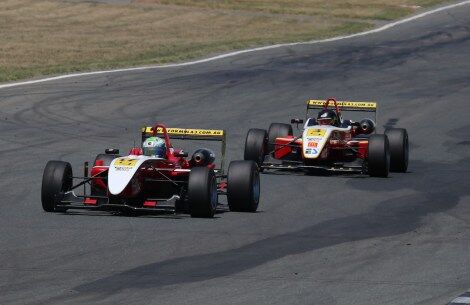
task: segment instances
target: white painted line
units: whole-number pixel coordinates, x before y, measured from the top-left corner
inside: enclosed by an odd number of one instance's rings
[[[462,304],[469,304],[470,302],[470,297],[459,297],[455,299],[451,302],[453,303]]]
[[[470,305],[470,288],[469,290],[453,300],[449,303],[447,303],[447,305],[462,304]]]
[[[451,304],[470,304],[470,297],[458,297],[453,300],[452,300]]]
[[[470,0],[466,0],[461,2],[441,7],[428,11],[394,22],[390,23],[378,28],[359,33],[320,40],[315,40],[304,42],[278,44],[231,52],[208,58],[186,62],[173,64],[159,65],[155,65],[120,69],[99,71],[68,74],[59,76],[21,82],[9,83],[0,85],[0,89],[25,85],[34,84],[58,80],[76,77],[113,73],[134,71],[154,69],[159,69],[176,67],[180,67],[199,64],[221,59],[236,56],[242,54],[271,49],[288,46],[316,44],[336,41],[358,37],[380,32],[384,31],[402,24],[422,18],[429,15],[449,9],[465,5],[470,4]]]

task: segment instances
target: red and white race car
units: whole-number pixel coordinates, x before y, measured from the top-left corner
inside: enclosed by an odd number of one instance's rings
[[[63,161],[49,161],[44,170],[41,196],[43,209],[48,212],[63,212],[69,209],[87,209],[133,211],[164,211],[188,213],[193,217],[213,217],[219,203],[217,195],[226,195],[230,211],[240,211],[253,212],[257,210],[260,194],[259,170],[253,161],[231,161],[226,175],[224,171],[225,143],[225,130],[167,128],[162,124],[157,124],[153,127],[142,128],[142,143],[161,143],[160,156],[154,148],[146,150],[145,145],[132,148],[128,156],[120,156],[117,149],[107,149],[105,154],[100,154],[96,157],[90,172],[86,161],[84,168],[84,175],[80,177],[73,176],[71,164]],[[216,164],[214,152],[208,149],[197,149],[190,159],[182,149],[177,149],[172,146],[170,139],[209,141],[218,141],[222,143],[222,160],[218,169]],[[79,180],[78,184],[73,182]]]
[[[409,151],[408,135],[406,129],[398,128],[392,128],[385,130],[385,134],[377,134],[375,129],[377,117],[377,102],[362,102],[340,101],[330,98],[325,101],[317,100],[308,100],[307,105],[307,114],[306,121],[301,132],[298,136],[294,136],[292,124],[303,124],[304,120],[298,119],[291,120],[291,124],[277,123],[272,123],[268,131],[261,129],[250,129],[246,137],[244,159],[256,162],[261,170],[320,170],[369,174],[370,176],[387,177],[390,171],[401,172],[407,172]],[[341,114],[346,111],[374,112],[375,116],[374,120],[369,118],[356,122],[343,119]],[[313,109],[321,110],[316,117],[309,117],[309,112]]]

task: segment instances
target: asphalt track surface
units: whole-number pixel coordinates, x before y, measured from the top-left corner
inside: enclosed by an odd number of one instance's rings
[[[321,44],[279,48],[187,67],[140,71],[83,77],[0,90],[0,161],[2,204],[0,211],[0,304],[444,304],[470,288],[470,185],[469,181],[470,163],[470,4],[416,20],[383,32],[357,38]],[[262,175],[262,198],[258,214],[220,213],[213,219],[192,219],[186,216],[123,217],[101,213],[78,213],[56,214],[42,212],[40,200],[41,175],[47,159],[69,160],[78,174],[83,160],[91,160],[106,147],[129,149],[143,124],[163,121],[172,126],[228,129],[228,159],[242,158],[244,137],[249,127],[266,127],[273,121],[288,122],[291,117],[304,115],[304,101],[308,98],[329,96],[354,100],[376,100],[380,102],[380,130],[384,125],[406,127],[410,133],[412,150],[409,173],[391,175],[388,179],[342,176]]]

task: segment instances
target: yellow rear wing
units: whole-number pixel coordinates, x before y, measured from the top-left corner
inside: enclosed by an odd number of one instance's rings
[[[335,101],[338,107],[340,112],[347,111],[374,112],[374,119],[377,124],[378,106],[376,102],[370,101]],[[312,100],[307,101],[306,119],[309,117],[309,110],[316,109],[324,109],[326,104],[325,100]],[[334,103],[332,99],[328,104],[328,108],[334,108]]]
[[[225,161],[226,139],[226,134],[225,130],[219,129],[199,129],[177,128],[172,128],[166,127],[167,133],[170,139],[185,140],[215,141],[221,141],[221,153],[222,157],[221,159],[220,170],[223,172]],[[153,127],[148,126],[141,129],[142,135],[142,142],[153,135]],[[160,126],[157,130],[156,135],[163,135],[163,130]]]
[[[345,111],[355,111],[376,112],[377,110],[377,103],[370,101],[336,101],[337,104],[340,110]],[[323,100],[308,100],[307,103],[307,109],[323,109],[326,102]],[[328,107],[334,107],[334,103],[330,102]]]
[[[218,141],[225,139],[225,130],[207,129],[198,129],[176,128],[166,128],[168,134],[170,138],[175,139],[182,139],[205,140],[213,140]],[[142,127],[142,133],[143,139],[149,137],[153,135],[153,127]],[[156,134],[163,135],[163,129],[158,127]]]

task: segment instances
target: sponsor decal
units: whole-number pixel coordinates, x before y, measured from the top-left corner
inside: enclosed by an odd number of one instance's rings
[[[308,141],[312,141],[319,142],[324,138],[320,137],[307,137],[306,140]]]
[[[325,129],[309,129],[307,132],[307,136],[312,136],[323,137],[325,135],[326,131]]]
[[[357,101],[359,102],[347,101],[337,101],[337,105],[340,107],[355,108],[376,109],[377,107],[377,103],[375,102],[363,102]],[[313,106],[324,106],[326,101],[320,100],[310,100],[309,102],[308,100],[308,105]],[[334,105],[333,102],[330,102],[330,105]]]
[[[318,154],[318,150],[313,148],[311,150],[310,148],[305,150],[305,154]]]
[[[132,167],[126,166],[115,166],[115,170],[118,171],[131,171],[132,169]]]
[[[199,129],[194,129],[174,128],[167,128],[167,133],[170,135],[178,135],[199,136],[223,136],[224,134],[224,130]],[[146,133],[151,133],[153,132],[153,128],[151,127],[145,127],[142,131]],[[162,128],[158,128],[157,130],[157,134],[161,134],[163,133],[163,129]]]

